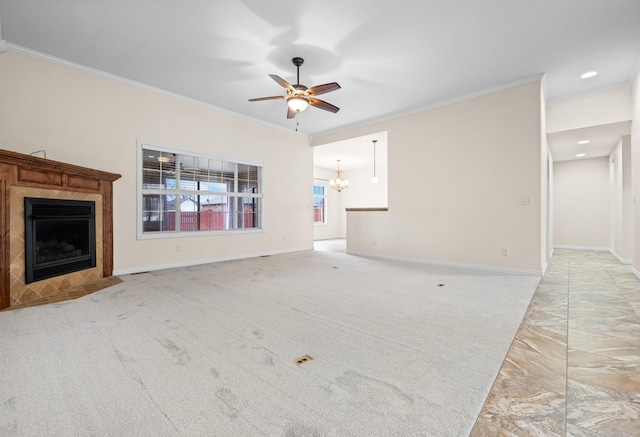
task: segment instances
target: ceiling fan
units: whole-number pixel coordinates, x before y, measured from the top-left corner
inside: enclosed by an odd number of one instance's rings
[[[287,116],[288,119],[294,118],[297,114],[305,109],[310,105],[320,109],[335,113],[339,111],[339,108],[325,101],[315,98],[316,96],[330,92],[341,88],[339,84],[335,82],[327,83],[309,88],[300,84],[299,73],[300,66],[304,63],[304,59],[299,57],[294,57],[291,62],[297,67],[297,82],[294,86],[275,74],[268,75],[280,85],[287,90],[287,94],[283,96],[275,96],[249,99],[249,101],[258,101],[284,99],[288,103]]]

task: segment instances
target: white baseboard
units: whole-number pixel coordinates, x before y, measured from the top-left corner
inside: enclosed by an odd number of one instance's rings
[[[383,259],[396,261],[411,262],[439,266],[472,269],[507,274],[515,274],[542,277],[543,273],[542,271],[522,269],[505,268],[501,267],[482,265],[448,262],[433,260],[401,257],[381,255],[368,253],[348,252],[349,255],[359,256]]]
[[[208,259],[193,260],[177,263],[149,266],[142,266],[120,269],[114,269],[113,274],[115,276],[146,272],[181,267],[185,267],[204,264],[235,260],[290,253],[313,250],[313,246],[309,247],[297,248],[285,250],[273,251],[251,254],[223,257],[208,258]]]
[[[579,250],[583,250],[600,251],[604,251],[609,252],[611,248],[605,247],[601,247],[583,246],[561,245],[554,245],[554,249],[558,249]]]
[[[612,249],[609,249],[610,254],[614,256],[619,262],[626,265],[630,265],[632,264],[632,260],[623,258],[619,255]]]
[[[627,265],[631,265],[633,260],[629,259],[623,258],[614,251],[613,249],[604,247],[590,247],[580,246],[560,245],[556,245],[553,247],[558,249],[579,250],[603,251],[605,251],[610,253],[612,255],[621,263]]]
[[[639,279],[640,279],[640,271],[639,271],[633,267],[632,266],[631,270],[634,275]]]

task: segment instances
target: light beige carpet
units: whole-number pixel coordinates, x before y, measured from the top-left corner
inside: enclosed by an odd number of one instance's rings
[[[468,436],[520,323],[539,278],[371,259],[332,252],[311,251],[124,276],[121,284],[73,301],[0,313],[0,436],[72,436],[76,435],[165,436]],[[306,354],[313,359],[299,366],[293,361]]]

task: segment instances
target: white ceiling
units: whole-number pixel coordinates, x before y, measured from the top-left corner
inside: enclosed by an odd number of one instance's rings
[[[616,85],[629,84],[640,57],[640,0],[430,0],[398,0],[391,2],[380,0],[231,0],[219,1],[205,0],[165,1],[151,0],[0,0],[1,31],[11,50],[28,49],[165,90],[276,125],[315,136],[381,118],[394,116],[525,81],[544,73],[548,98],[556,99]],[[293,84],[296,79],[291,57],[304,57],[300,81],[308,86],[337,81],[343,88],[320,97],[342,109],[335,114],[312,107],[299,114],[298,119],[287,120],[285,101],[248,102],[250,98],[284,94],[284,90],[267,75],[276,74]],[[579,80],[580,73],[596,69],[599,75],[589,80]]]
[[[374,159],[374,149],[373,140],[376,140],[375,147],[375,158],[376,168],[380,169],[387,166],[387,132],[382,132],[328,144],[322,146],[314,147],[314,166],[334,170],[338,169],[336,160],[340,159],[340,169],[346,171],[355,169],[368,168],[373,169]]]

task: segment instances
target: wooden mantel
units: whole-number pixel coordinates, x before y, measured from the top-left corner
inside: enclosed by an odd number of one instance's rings
[[[121,177],[121,175],[32,156],[4,150],[0,150],[0,230],[1,234],[0,249],[0,310],[10,306],[10,210],[11,186],[27,187],[85,193],[98,194],[102,196],[103,244],[103,277],[112,276],[113,268],[113,198],[112,183]]]

